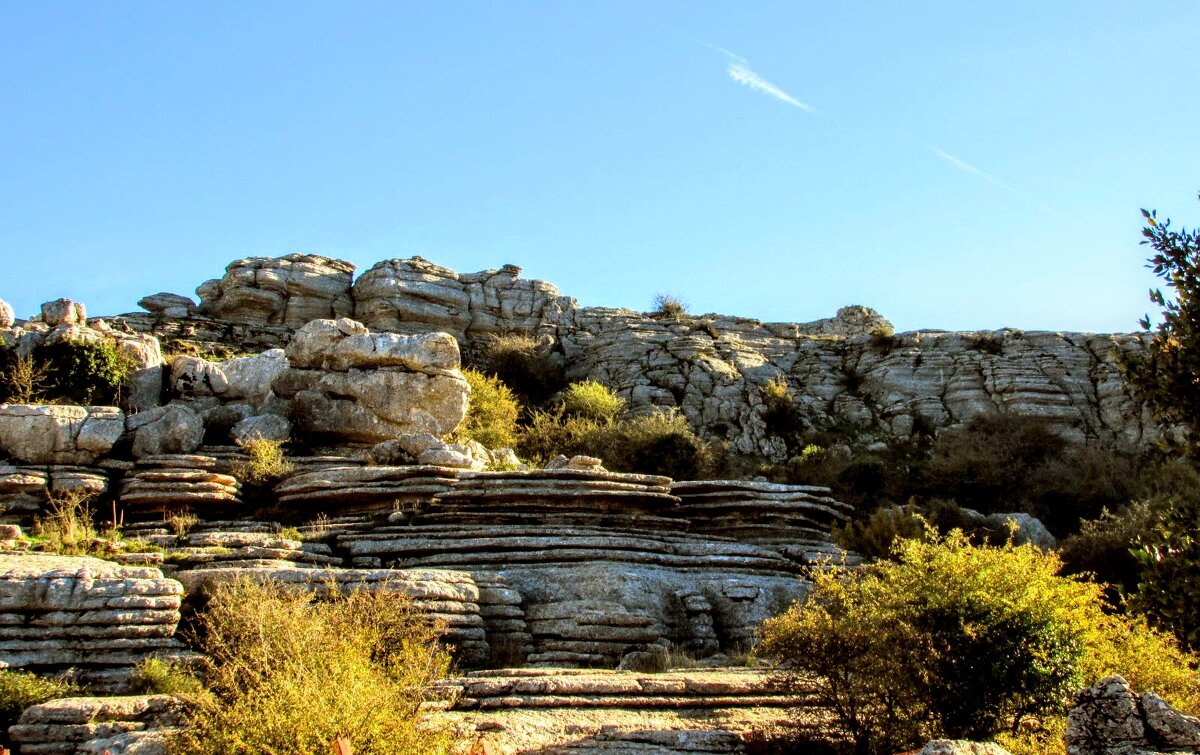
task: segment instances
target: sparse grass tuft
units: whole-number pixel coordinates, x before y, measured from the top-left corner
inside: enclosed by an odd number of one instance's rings
[[[666,293],[659,293],[654,297],[651,315],[659,318],[678,321],[684,319],[688,313],[687,303],[682,299],[672,294]]]
[[[78,691],[76,686],[68,682],[42,678],[28,671],[0,670],[0,744],[7,746],[12,744],[8,737],[8,728],[16,723],[21,713],[27,708],[53,699],[71,696]]]
[[[187,695],[201,693],[204,687],[194,674],[178,665],[156,658],[148,658],[136,666],[130,680],[130,694],[174,694]]]

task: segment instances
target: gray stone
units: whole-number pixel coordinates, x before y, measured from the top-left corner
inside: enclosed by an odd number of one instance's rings
[[[963,740],[946,740],[931,740],[921,749],[919,755],[1010,755],[1007,750],[992,742],[975,742]]]
[[[1013,530],[1014,542],[1019,545],[1028,543],[1044,550],[1051,550],[1057,547],[1057,541],[1040,520],[1027,513],[999,513],[990,515],[986,519],[987,523],[1004,531],[1015,525]]]
[[[161,292],[144,297],[138,301],[138,306],[152,313],[159,313],[172,317],[188,317],[196,310],[196,303],[189,297],[173,293]]]
[[[111,449],[124,432],[125,416],[117,407],[86,407],[62,405],[45,406],[33,405],[0,404],[0,449],[20,461],[38,464],[89,464]]]
[[[86,312],[83,304],[75,302],[69,299],[63,298],[48,302],[41,304],[42,321],[48,326],[52,328],[62,325],[86,325]]]
[[[229,322],[250,323],[275,323],[298,327],[314,319],[350,316],[353,312],[350,288],[354,266],[347,262],[311,254],[291,254],[278,258],[254,257],[235,261],[229,265],[223,278],[205,282],[197,290],[200,300],[199,311],[204,315]]]
[[[130,417],[126,426],[133,434],[132,453],[137,458],[161,454],[187,454],[199,448],[204,438],[204,423],[199,414],[185,404],[174,403],[165,407],[159,407]]]
[[[237,423],[231,430],[231,436],[237,443],[255,439],[274,441],[286,441],[290,438],[292,427],[290,422],[286,419],[277,415],[266,414],[246,418]]]
[[[10,328],[14,325],[15,319],[15,314],[11,305],[0,298],[0,328]]]

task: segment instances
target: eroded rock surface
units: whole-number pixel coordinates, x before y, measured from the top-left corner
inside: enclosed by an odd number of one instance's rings
[[[22,755],[161,755],[165,752],[162,736],[166,731],[182,722],[183,703],[171,695],[138,695],[110,697],[76,697],[53,700],[29,707],[21,715],[17,724],[9,728],[9,735]]]
[[[116,407],[92,406],[0,404],[0,450],[19,461],[35,464],[89,464],[111,449],[125,430],[125,414]]]
[[[353,303],[349,294],[354,266],[348,262],[310,254],[291,254],[279,258],[255,257],[238,260],[230,264],[222,278],[205,282],[197,290],[200,300],[199,311],[207,316],[232,322],[282,324],[298,328],[313,319],[347,317],[353,313]]]
[[[1200,719],[1180,713],[1152,692],[1136,695],[1122,676],[1111,676],[1103,679],[1093,686],[1076,694],[1074,707],[1070,713],[1064,737],[1069,755],[1148,755],[1161,752],[1200,752]]]

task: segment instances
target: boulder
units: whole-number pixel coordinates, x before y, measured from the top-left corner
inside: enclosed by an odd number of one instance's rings
[[[15,314],[12,306],[0,298],[0,328],[10,328],[14,325],[15,319]]]
[[[275,394],[291,401],[291,418],[302,433],[344,441],[376,443],[414,432],[443,436],[453,431],[465,416],[470,388],[458,370],[458,345],[450,335],[437,333],[416,336],[372,335],[358,322],[343,320],[316,320],[302,327],[284,351],[290,367],[271,383]]]
[[[1015,525],[1014,534],[1014,543],[1019,545],[1028,543],[1044,550],[1051,550],[1057,547],[1057,540],[1049,531],[1040,520],[1026,513],[1014,512],[1016,513],[999,513],[988,516],[985,521],[993,527],[1005,532]]]
[[[196,310],[196,303],[189,297],[173,293],[161,292],[143,298],[138,301],[138,305],[149,312],[172,318],[186,318],[192,316]]]
[[[288,420],[278,415],[270,414],[265,414],[246,418],[234,425],[231,431],[231,436],[234,441],[241,442],[256,439],[272,441],[286,441],[291,437],[292,425]]]
[[[1064,738],[1069,755],[1149,755],[1156,752],[1200,752],[1200,719],[1180,713],[1151,691],[1138,696],[1122,676],[1111,676],[1103,679],[1093,686],[1076,694],[1074,707],[1069,714]]]
[[[48,326],[52,328],[62,325],[86,325],[86,311],[84,305],[66,298],[62,298],[50,302],[46,302],[41,305],[41,311],[42,321]]]
[[[136,457],[164,454],[187,454],[199,448],[203,441],[205,427],[200,415],[184,403],[174,403],[164,407],[158,407],[129,417],[126,423],[126,429],[133,434],[132,454]]]
[[[1007,750],[992,742],[975,742],[963,740],[931,740],[921,749],[919,755],[1010,755]]]
[[[17,460],[34,464],[89,464],[111,449],[124,432],[125,414],[117,407],[88,407],[61,405],[44,406],[34,405],[0,404],[0,449]]]
[[[231,322],[254,324],[281,324],[298,327],[314,319],[349,316],[354,312],[350,292],[354,266],[348,262],[312,254],[291,254],[280,258],[255,257],[238,260],[229,265],[223,278],[206,282],[196,289],[201,301],[199,311],[206,316]]]

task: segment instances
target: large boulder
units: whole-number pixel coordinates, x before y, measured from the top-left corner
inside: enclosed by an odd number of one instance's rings
[[[413,336],[369,333],[362,324],[345,319],[312,321],[299,330],[284,352],[290,365],[272,384],[273,392],[292,401],[291,416],[298,429],[305,433],[344,441],[377,443],[405,433],[420,432],[441,436],[454,430],[466,414],[469,387],[459,371],[458,343],[446,333],[429,333]]]
[[[0,449],[17,460],[33,464],[90,464],[113,447],[125,430],[125,414],[116,407],[89,407],[62,405],[45,406],[35,405],[0,404]]]
[[[1111,676],[1103,679],[1093,686],[1076,694],[1074,707],[1069,714],[1067,728],[1064,734],[1068,755],[1139,755],[1157,752],[1200,752],[1200,719],[1177,711],[1151,691],[1138,696],[1122,676]]]
[[[0,328],[10,328],[14,325],[15,319],[15,314],[13,308],[4,300],[0,299]]]
[[[81,325],[86,324],[86,311],[84,305],[65,298],[61,298],[50,302],[46,302],[41,305],[41,313],[42,321],[51,328],[64,324],[71,325]]]
[[[129,417],[126,423],[126,429],[133,434],[132,453],[137,457],[165,454],[188,454],[200,447],[203,441],[205,427],[201,416],[187,404],[174,403],[164,407],[158,407]]]
[[[251,324],[270,323],[297,327],[314,319],[347,316],[354,312],[350,292],[354,266],[348,262],[312,254],[291,254],[280,258],[255,257],[239,260],[229,265],[223,278],[206,282],[196,290],[201,300],[199,307],[200,313],[219,320]]]

